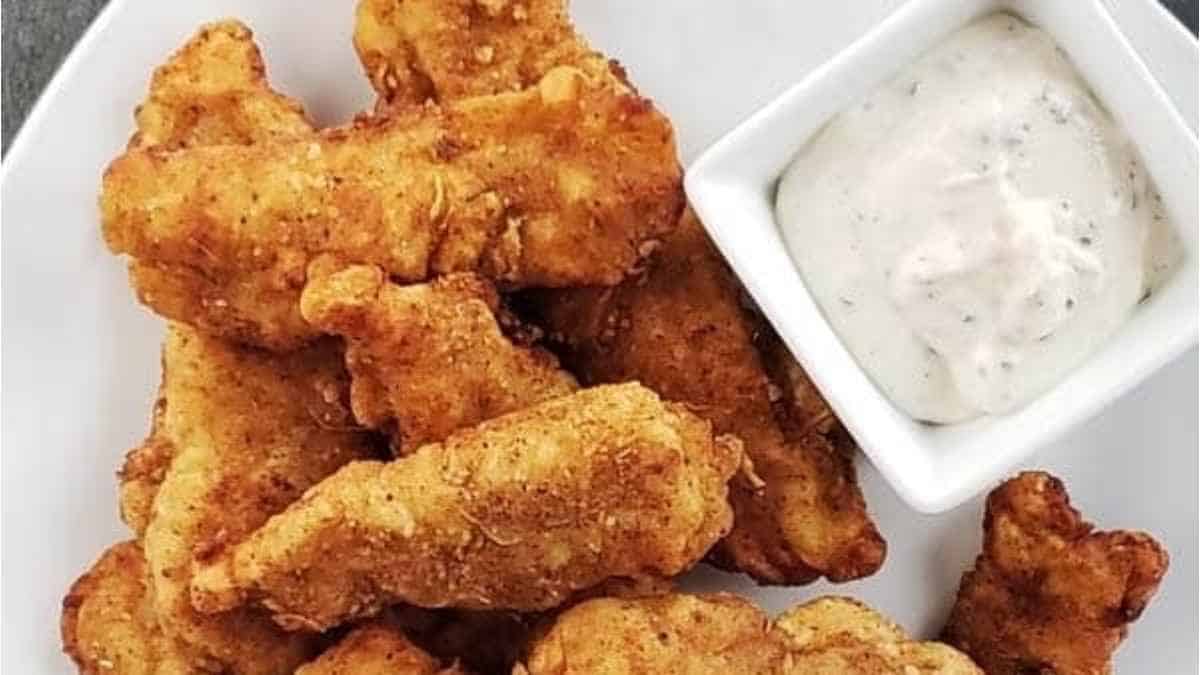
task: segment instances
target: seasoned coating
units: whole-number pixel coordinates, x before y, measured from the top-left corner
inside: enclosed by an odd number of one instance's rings
[[[560,345],[565,364],[586,383],[640,381],[668,399],[686,402],[695,412],[711,420],[718,432],[738,435],[743,441],[755,474],[739,476],[730,487],[735,514],[734,529],[713,554],[722,567],[745,571],[764,583],[806,583],[822,575],[838,582],[870,575],[881,566],[886,546],[867,513],[850,459],[836,448],[825,432],[840,430],[840,424],[786,432],[776,417],[796,417],[791,406],[772,404],[783,396],[783,388],[770,380],[754,341],[770,337],[759,319],[742,308],[738,283],[689,209],[648,265],[646,273],[612,288],[572,289],[540,293],[530,298],[533,315]],[[807,417],[833,419],[820,396],[810,389],[815,411]]]
[[[782,646],[770,636],[768,619],[756,606],[737,596],[726,594],[700,595],[672,594],[654,598],[636,600],[603,598],[581,603],[560,615],[545,636],[535,642],[523,666],[514,669],[514,674],[543,675],[693,675],[737,673],[741,675],[779,674],[783,656]]]
[[[604,56],[592,50],[574,30],[562,0],[359,0],[353,41],[366,73],[382,101],[389,104],[420,103],[430,99],[447,101],[526,89],[556,66],[569,65],[595,75],[605,75],[610,67]]]
[[[944,644],[911,640],[900,628],[869,608],[851,599],[829,597],[816,599],[784,613],[772,624],[759,609],[740,597],[724,594],[702,595],[675,594],[639,600],[599,599],[585,602],[563,613],[544,636],[535,642],[525,663],[513,672],[522,675],[664,674],[699,675],[734,673],[754,675],[983,675],[969,658]]]
[[[786,646],[787,654],[782,672],[792,675],[890,675],[900,673],[907,675],[984,675],[982,671],[964,654],[945,644],[912,640],[900,627],[870,608],[855,600],[839,597],[824,597],[806,603],[784,613],[775,620],[772,633]]]
[[[194,288],[202,303],[224,307],[252,303],[245,316],[288,317],[288,294],[296,306],[308,262],[326,252],[348,263],[377,264],[397,281],[422,281],[435,274],[473,270],[511,287],[618,283],[654,245],[655,240],[673,226],[683,202],[671,126],[647,101],[588,79],[580,70],[564,67],[549,72],[533,90],[410,109],[394,116],[363,119],[352,127],[331,130],[309,139],[162,151],[156,148],[129,151],[107,168],[101,202],[104,234],[109,247],[184,281],[206,279]],[[279,349],[303,344],[316,333],[290,319],[242,326],[232,337]],[[142,298],[162,312],[154,294]]]
[[[1057,675],[1101,675],[1111,672],[1111,656],[1127,633],[1128,625],[1138,618],[1158,588],[1168,566],[1168,553],[1148,534],[1124,531],[1096,532],[1071,505],[1061,480],[1042,472],[1024,472],[995,489],[988,497],[985,517],[983,549],[973,569],[964,574],[956,602],[944,634],[945,640],[971,655],[991,675],[1050,673]]]
[[[403,454],[426,443],[444,440],[453,431],[572,392],[577,388],[573,378],[559,367],[556,359],[543,350],[515,345],[504,335],[496,317],[500,300],[492,284],[470,273],[448,275],[426,284],[400,286],[387,282],[379,267],[353,266],[324,276],[309,269],[309,281],[300,299],[303,317],[319,330],[346,338],[346,364],[352,376],[351,401],[355,417],[362,425],[393,432],[397,449]]]
[[[166,398],[161,384],[160,391],[154,409],[150,434],[142,443],[127,452],[123,465],[118,472],[119,486],[119,507],[122,520],[128,525],[140,541],[152,516],[153,501],[175,454],[175,447],[160,429],[161,421],[166,408]],[[164,342],[161,364],[164,382],[170,364],[183,358],[166,352],[182,342],[171,337],[172,328]]]
[[[235,543],[300,496],[304,490],[351,460],[374,456],[363,434],[355,432],[344,398],[348,385],[339,350],[329,341],[290,355],[277,356],[198,334],[189,328],[173,325],[166,339],[161,411],[146,447],[171,447],[176,451],[156,494],[142,541],[151,576],[153,605],[163,632],[187,660],[208,671],[232,670],[242,674],[288,673],[312,655],[311,635],[283,633],[263,611],[245,608],[214,615],[202,615],[191,608],[189,586],[194,563],[219,554],[224,546]]]
[[[569,369],[588,383],[639,380],[669,399],[686,402],[712,420],[719,431],[740,435],[760,481],[745,477],[732,486],[736,527],[712,558],[723,567],[745,571],[763,583],[803,584],[822,576],[839,582],[871,575],[881,566],[887,548],[869,516],[847,453],[854,445],[807,379],[790,386],[787,369],[800,370],[783,348],[766,371],[754,343],[761,333],[767,351],[779,344],[759,317],[749,315],[741,305],[740,286],[690,210],[641,274],[614,288],[569,288],[531,295],[533,315],[560,340]],[[504,0],[360,0],[356,28],[356,47],[374,86],[384,102],[454,101],[472,92],[526,88],[554,65],[573,65],[597,74],[608,66],[573,30],[563,0],[508,2]],[[771,392],[787,386],[789,409],[773,412]],[[617,71],[601,79],[623,82],[624,74]],[[778,371],[779,383],[767,379]],[[475,54],[491,55],[481,62]]]
[[[398,627],[385,622],[373,622],[357,627],[313,661],[298,668],[294,675],[453,675],[462,673],[458,668],[442,669],[436,660],[411,643]]]
[[[245,144],[259,141],[299,137],[315,133],[298,103],[273,91],[267,84],[262,58],[249,30],[237,21],[226,21],[202,27],[152,78],[147,99],[139,106],[136,116],[137,130],[129,147],[173,149],[224,144]],[[273,331],[307,330],[292,301],[294,294],[262,284],[226,283],[205,275],[200,270],[133,259],[130,263],[130,280],[141,301],[164,316],[184,320],[205,332],[243,340],[254,336],[256,326],[279,326]],[[143,459],[152,463],[156,455],[149,447]]]
[[[60,626],[64,652],[74,661],[81,675],[198,675],[199,671],[190,667],[174,653],[171,642],[162,635],[155,619],[147,588],[148,576],[145,560],[136,541],[128,541],[111,546],[71,587],[64,599]]]
[[[391,463],[357,462],[342,469],[199,574],[193,582],[192,602],[203,611],[223,610],[246,601],[262,601],[283,625],[320,630],[352,618],[373,614],[386,604],[400,602],[429,607],[540,610],[560,605],[573,594],[614,578],[670,577],[690,568],[728,528],[732,516],[726,500],[726,482],[741,463],[741,443],[729,437],[713,438],[709,424],[678,405],[663,403],[652,391],[633,383],[585,390],[489,421]]]
[[[157,147],[168,149],[219,144],[246,144],[272,137],[289,137],[309,133],[312,129],[299,102],[271,90],[267,82],[264,62],[251,31],[239,21],[227,20],[205,25],[163,65],[156,69],[150,84],[148,97],[136,110],[137,131],[130,142],[132,148]]]

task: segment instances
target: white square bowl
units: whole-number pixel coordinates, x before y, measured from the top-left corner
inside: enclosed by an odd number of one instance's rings
[[[1197,266],[1197,140],[1098,0],[912,0],[873,30],[718,141],[690,167],[684,181],[691,202],[738,276],[871,460],[908,505],[928,514],[947,510],[977,494],[1031,454],[1103,408],[1196,342],[1198,321]],[[1047,31],[1067,53],[1090,86],[1137,145],[1159,189],[1185,249],[1179,269],[1095,355],[1047,393],[1013,414],[936,427],[916,422],[892,404],[862,370],[829,325],[790,258],[774,218],[774,198],[778,179],[797,151],[833,116],[862,98],[957,29],[983,14],[1010,11]]]

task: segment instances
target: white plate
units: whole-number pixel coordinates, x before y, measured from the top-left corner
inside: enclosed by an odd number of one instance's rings
[[[0,182],[3,229],[2,263],[3,306],[2,529],[3,672],[23,674],[72,672],[59,651],[57,629],[60,599],[69,583],[111,542],[129,535],[116,516],[114,473],[125,450],[144,436],[158,374],[157,355],[162,323],[136,305],[126,285],[123,264],[107,253],[97,232],[95,203],[101,169],[124,146],[132,125],[131,111],[144,92],[150,71],[201,22],[232,14],[249,22],[263,44],[271,78],[282,90],[303,100],[321,123],[334,123],[368,104],[370,97],[350,45],[352,1],[298,4],[289,0],[197,0],[186,3],[113,0],[50,87],[6,157]],[[897,0],[827,3],[576,0],[573,15],[596,45],[625,62],[639,87],[667,110],[676,124],[685,161],[859,35],[899,4]],[[1046,467],[1063,477],[1080,508],[1105,526],[1141,527],[1162,538],[1172,554],[1172,571],[1118,657],[1118,673],[1183,673],[1197,662],[1197,358],[1194,350],[1102,415],[1043,453]],[[872,469],[860,468],[869,503],[890,546],[889,559],[878,576],[832,590],[862,597],[921,635],[938,631],[961,573],[978,549],[979,502],[938,517],[917,516],[899,502]],[[724,587],[745,592],[774,610],[831,588],[757,589],[739,577],[704,571],[692,577],[696,588]],[[1157,43],[1183,40],[1175,29],[1149,13],[1141,18],[1141,35]],[[1182,80],[1179,63],[1168,59],[1161,81]]]

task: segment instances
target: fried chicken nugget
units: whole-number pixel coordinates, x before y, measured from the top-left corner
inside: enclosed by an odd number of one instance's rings
[[[759,609],[742,598],[726,594],[698,595],[674,594],[654,598],[634,600],[601,599],[585,602],[561,614],[543,638],[535,642],[524,665],[513,671],[522,675],[579,675],[601,673],[698,675],[736,673],[747,675],[879,675],[901,673],[912,675],[983,675],[970,659],[945,644],[913,641],[899,627],[864,605],[850,599],[831,597],[816,599],[786,612],[771,623]]]
[[[1110,658],[1127,633],[1128,625],[1140,616],[1157,589],[1168,567],[1168,553],[1148,534],[1124,531],[1096,532],[1071,505],[1061,480],[1042,472],[1025,472],[1001,485],[989,495],[984,523],[984,545],[973,569],[964,574],[956,602],[944,634],[946,641],[968,653],[991,675],[1050,673],[1057,675],[1101,675],[1111,672]]]
[[[435,659],[410,642],[399,627],[380,621],[376,621],[357,627],[313,661],[296,670],[294,675],[461,675],[463,671],[456,667],[442,668]]]
[[[634,383],[589,389],[485,422],[390,463],[355,462],[327,479],[212,565],[201,570],[193,581],[192,603],[203,611],[223,610],[247,601],[262,601],[285,626],[320,630],[352,618],[373,614],[386,604],[400,602],[429,607],[538,610],[560,605],[574,594],[614,578],[671,577],[689,568],[728,530],[732,515],[726,499],[726,483],[741,463],[741,443],[731,437],[713,437],[710,425],[678,405],[665,403],[649,390]]]
[[[230,336],[280,350],[302,344],[317,334],[299,315],[298,300],[308,262],[326,252],[347,263],[377,264],[398,281],[417,281],[452,271],[477,271],[510,287],[617,283],[674,224],[683,205],[672,128],[646,100],[605,87],[567,66],[551,71],[531,90],[408,110],[395,116],[372,118],[307,139],[162,151],[156,148],[129,151],[106,169],[101,203],[103,232],[109,247],[181,280],[205,279],[194,288],[199,304],[229,308],[250,322]],[[143,291],[141,298],[161,313],[171,308]]]
[[[387,282],[380,267],[354,266],[324,276],[309,269],[310,280],[300,297],[303,318],[324,332],[342,336],[347,340],[346,363],[352,377],[351,402],[356,419],[368,427],[393,431],[401,455],[427,443],[443,440],[453,431],[575,391],[575,379],[559,368],[556,358],[541,349],[516,346],[504,335],[496,317],[500,301],[495,288],[483,278],[468,273],[447,275],[427,284],[400,286]]]
[[[353,41],[367,76],[383,102],[390,104],[419,103],[429,99],[445,101],[526,89],[555,67],[568,64],[596,76],[608,75],[609,62],[603,55],[591,49],[573,29],[562,0],[359,0]]]
[[[881,566],[887,547],[870,519],[849,458],[831,443],[826,433],[840,427],[814,389],[808,405],[818,404],[809,417],[835,420],[832,427],[810,427],[787,434],[776,419],[778,412],[794,418],[790,408],[772,405],[783,389],[771,380],[754,342],[768,338],[769,331],[741,305],[738,283],[690,209],[648,264],[646,274],[609,289],[569,289],[541,293],[531,298],[532,312],[561,345],[566,365],[588,383],[638,380],[668,399],[685,402],[699,414],[711,420],[719,432],[738,434],[754,467],[754,475],[738,477],[730,490],[735,512],[735,528],[713,553],[720,566],[747,572],[763,583],[806,583],[822,575],[838,582],[870,575]]]
[[[881,565],[887,548],[869,516],[850,461],[842,450],[854,445],[808,379],[788,385],[788,401],[801,403],[785,413],[786,438],[771,406],[772,383],[753,342],[760,333],[768,340],[770,331],[741,307],[739,285],[690,209],[642,274],[614,288],[566,289],[532,296],[532,312],[565,346],[569,368],[588,383],[639,380],[667,398],[688,403],[713,421],[719,431],[741,435],[761,483],[742,479],[734,483],[735,528],[713,557],[722,567],[744,571],[764,583],[806,583],[822,576],[840,582],[873,574]],[[365,69],[382,100],[391,104],[426,100],[453,101],[473,93],[524,89],[555,65],[569,65],[607,76],[609,65],[573,29],[563,0],[508,1],[504,0],[360,0],[354,40]],[[789,354],[770,370],[799,369]],[[608,80],[624,80],[624,74],[615,68]]]
[[[153,606],[163,633],[187,662],[205,670],[250,673],[287,673],[312,655],[311,635],[284,633],[261,610],[242,608],[213,616],[193,611],[188,590],[194,562],[219,554],[224,546],[237,542],[296,499],[309,487],[351,460],[375,456],[367,437],[355,430],[343,398],[349,386],[337,347],[330,340],[293,354],[275,355],[204,336],[187,327],[172,325],[164,350],[163,403],[157,413],[151,439],[141,447],[172,448],[170,465],[156,491],[142,541],[150,575]]]
[[[200,671],[191,667],[175,654],[172,643],[160,631],[149,595],[146,563],[139,545],[133,540],[111,546],[71,587],[64,599],[60,627],[64,650],[83,675],[197,675]]]

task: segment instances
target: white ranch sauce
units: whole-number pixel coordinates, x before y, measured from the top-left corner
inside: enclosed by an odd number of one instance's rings
[[[1175,264],[1174,232],[1135,149],[1047,34],[1010,15],[997,13],[965,27],[857,105],[839,114],[801,150],[779,184],[776,215],[792,256],[814,297],[849,350],[890,399],[915,419],[945,424],[1013,410],[1047,390],[1101,346]]]

